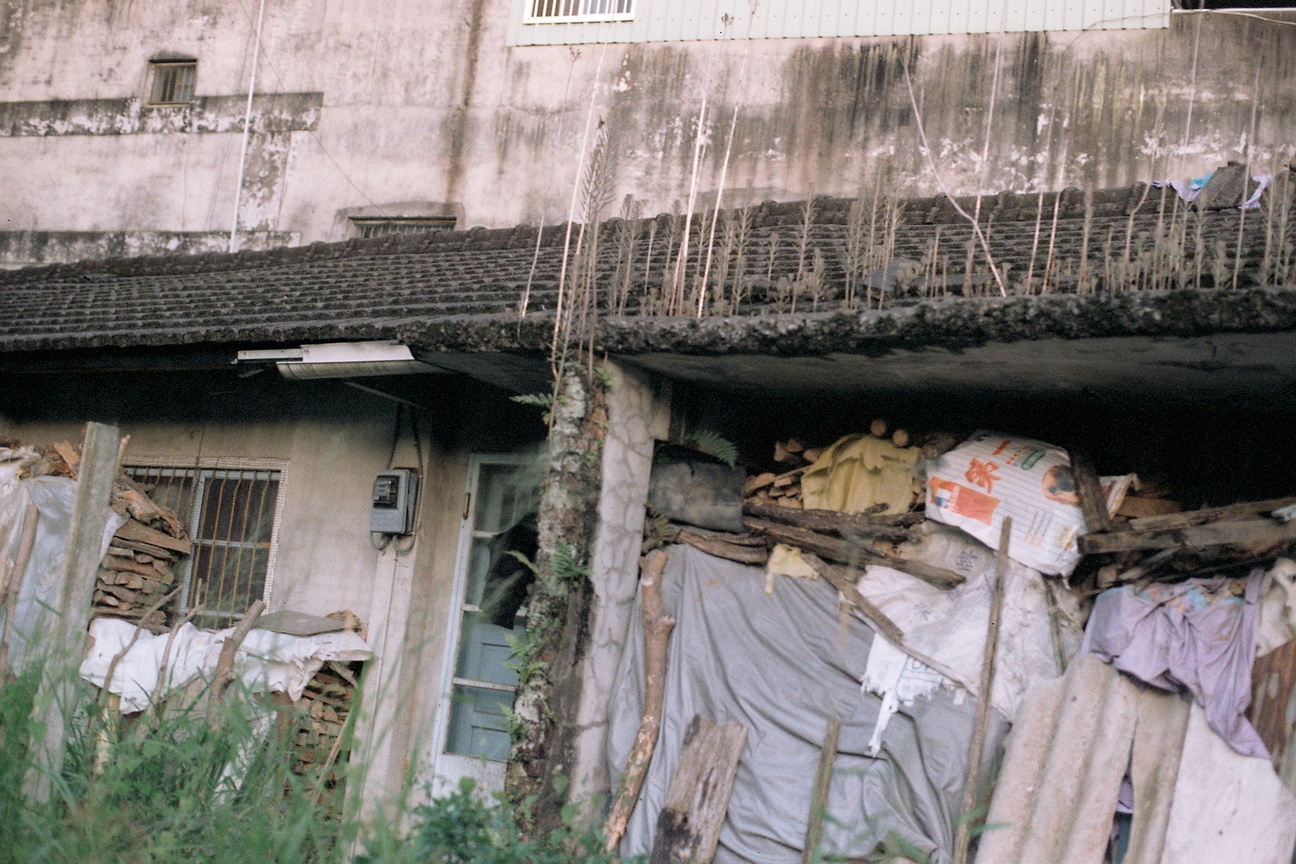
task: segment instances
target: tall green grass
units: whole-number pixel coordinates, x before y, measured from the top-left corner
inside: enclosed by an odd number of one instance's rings
[[[357,814],[367,810],[353,801],[343,811],[341,784],[358,781],[361,766],[342,764],[333,771],[293,772],[293,741],[302,726],[288,715],[266,724],[268,705],[234,688],[213,712],[202,692],[182,707],[146,713],[129,723],[103,702],[97,689],[81,681],[76,701],[80,708],[65,713],[65,739],[61,771],[48,783],[53,792],[43,801],[29,794],[32,771],[42,771],[36,752],[46,730],[32,717],[42,676],[33,668],[8,682],[0,693],[0,864],[121,864],[291,862],[342,862],[354,859],[369,864],[533,864],[610,864],[616,857],[602,853],[599,833],[567,827],[546,837],[526,837],[517,829],[509,803],[464,783],[448,795],[415,806],[397,805],[364,825]]]

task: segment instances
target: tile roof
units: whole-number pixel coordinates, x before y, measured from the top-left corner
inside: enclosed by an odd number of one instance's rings
[[[962,339],[1034,338],[1030,326],[1005,324],[1050,315],[1054,323],[1034,328],[1051,336],[1125,330],[1296,329],[1289,291],[1259,289],[1263,267],[1292,254],[1280,208],[1197,212],[1169,192],[1139,185],[1093,193],[1010,194],[959,201],[966,211],[976,210],[1009,296],[1002,299],[969,223],[945,198],[910,199],[874,208],[840,198],[766,205],[723,214],[713,234],[705,216],[695,219],[683,280],[673,283],[683,218],[604,222],[592,266],[604,305],[598,339],[607,348],[626,351],[815,350],[825,338],[838,346],[875,337]],[[406,235],[247,253],[114,260],[0,271],[0,352],[259,344],[399,337],[430,350],[542,350],[547,346],[563,261],[566,226]],[[695,308],[700,271],[725,287],[705,302],[708,317],[688,319],[663,313]],[[870,278],[886,294],[868,311],[861,302]],[[1127,291],[1131,288],[1198,288],[1188,313],[1182,292]],[[570,257],[565,291],[579,283],[582,264]],[[614,308],[617,285],[629,286],[623,310]],[[855,304],[843,302],[850,284],[858,286]],[[677,308],[671,309],[666,298],[678,283]],[[1217,284],[1239,291],[1203,291]]]

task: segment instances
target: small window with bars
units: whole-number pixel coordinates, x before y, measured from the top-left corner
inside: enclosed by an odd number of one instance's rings
[[[528,23],[596,22],[605,21],[626,21],[633,20],[634,12],[634,0],[527,0],[528,13],[524,21]]]
[[[196,80],[196,60],[150,61],[151,79],[149,105],[175,105],[188,104],[193,100]]]
[[[132,478],[143,485],[158,505],[174,510],[189,531],[194,553],[182,562],[179,575],[181,611],[199,610],[195,617],[208,626],[224,626],[240,617],[253,601],[268,598],[276,550],[276,520],[283,488],[282,471],[259,468],[200,468],[133,466],[125,469]]]
[[[400,234],[419,234],[453,230],[457,220],[453,217],[412,217],[370,218],[352,217],[351,221],[361,238],[379,237]]]

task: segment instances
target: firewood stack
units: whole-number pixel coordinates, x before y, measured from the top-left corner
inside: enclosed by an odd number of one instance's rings
[[[314,774],[319,789],[335,792],[340,786],[342,776],[336,767],[347,759],[342,751],[344,732],[355,696],[358,665],[329,662],[307,684],[302,696],[295,703],[296,728],[292,738],[292,764],[294,772],[302,776]]]
[[[174,601],[166,599],[175,589],[174,565],[193,550],[186,531],[174,512],[161,508],[152,501],[146,489],[120,471],[113,485],[110,506],[115,512],[128,517],[127,522],[117,531],[99,568],[92,603],[91,618],[116,617],[132,621],[155,633],[167,632],[169,607],[174,609]],[[48,475],[77,478],[80,459],[79,448],[64,441],[48,447],[34,447],[41,458],[27,469],[30,476]]]
[[[744,487],[744,499],[774,504],[793,509],[803,508],[800,477],[823,453],[823,448],[806,448],[798,439],[790,438],[785,441],[775,442],[774,461],[783,466],[790,466],[789,470],[778,472],[765,472],[749,477]]]

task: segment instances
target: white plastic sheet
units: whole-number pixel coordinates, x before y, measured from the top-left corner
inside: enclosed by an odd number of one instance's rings
[[[250,692],[285,692],[293,700],[300,698],[305,685],[327,660],[347,662],[370,659],[372,651],[356,632],[345,631],[301,637],[252,629],[235,655],[234,673]],[[104,685],[111,662],[129,643],[136,629],[132,623],[106,617],[93,622],[90,632],[94,642],[80,668],[81,677],[121,697],[120,704],[122,713],[134,713],[147,708],[158,683],[169,634],[154,635],[144,630],[114,668],[112,681]],[[186,623],[178,630],[170,651],[162,696],[200,676],[209,680],[215,671],[222,645],[233,629],[206,632]]]

